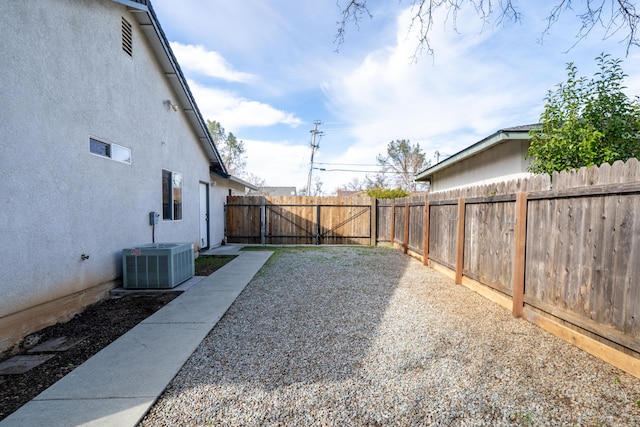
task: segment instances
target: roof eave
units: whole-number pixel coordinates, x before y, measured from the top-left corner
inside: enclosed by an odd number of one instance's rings
[[[449,157],[441,162],[422,171],[415,175],[414,180],[419,182],[430,181],[431,176],[440,171],[445,169],[458,162],[474,156],[498,144],[507,140],[525,140],[530,138],[528,130],[499,130],[493,134]]]
[[[185,77],[179,65],[149,0],[111,0],[127,6],[132,13],[148,40],[150,45],[156,56],[159,64],[172,89],[178,97],[177,102],[182,108],[189,121],[191,126],[210,160],[211,165],[226,173],[226,168],[211,136],[206,124],[191,92]]]

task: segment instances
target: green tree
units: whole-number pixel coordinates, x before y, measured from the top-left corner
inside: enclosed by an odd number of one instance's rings
[[[246,160],[245,149],[243,141],[239,140],[230,132],[226,134],[225,130],[219,122],[215,121],[207,120],[207,127],[215,143],[218,148],[223,161],[229,172],[233,174],[242,174],[246,165]]]
[[[214,141],[217,145],[221,143],[226,139],[226,135],[225,130],[219,122],[215,121],[207,120],[207,126],[210,133]]]
[[[376,159],[381,168],[383,173],[393,173],[392,181],[393,179],[396,185],[409,192],[416,191],[416,183],[414,180],[414,176],[423,169],[426,164],[425,155],[418,143],[414,145],[407,140],[402,140],[390,141],[387,147],[387,156],[377,155]]]
[[[246,165],[245,150],[244,144],[242,140],[238,140],[230,131],[225,142],[221,148],[221,155],[228,168],[235,174],[242,174]]]
[[[529,170],[535,173],[547,173],[613,162],[617,160],[623,160],[640,155],[640,103],[637,97],[633,101],[625,95],[623,81],[625,77],[619,59],[613,59],[603,53],[596,59],[599,69],[592,79],[578,77],[577,67],[572,63],[567,64],[567,82],[558,84],[555,91],[549,91],[546,97],[545,109],[540,118],[541,127],[531,131],[531,144],[527,154],[532,160]]]

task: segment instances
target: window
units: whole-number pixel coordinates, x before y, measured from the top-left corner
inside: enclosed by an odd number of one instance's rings
[[[182,220],[182,195],[183,179],[182,174],[165,170],[162,170],[162,184],[163,206],[163,220]]]
[[[109,158],[116,161],[128,164],[131,164],[131,150],[128,148],[98,140],[94,138],[90,138],[90,152],[93,154]]]
[[[122,21],[122,47],[125,52],[130,56],[132,56],[132,49],[133,45],[132,38],[132,26],[123,16]]]

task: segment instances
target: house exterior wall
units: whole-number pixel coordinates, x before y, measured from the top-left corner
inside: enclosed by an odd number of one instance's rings
[[[0,256],[4,266],[0,271],[0,332],[3,321],[15,313],[71,295],[80,294],[93,287],[120,279],[122,274],[121,249],[153,241],[148,215],[150,211],[160,212],[160,222],[155,228],[155,242],[199,242],[199,182],[210,182],[209,161],[183,111],[174,111],[162,102],[176,99],[135,20],[123,5],[103,0],[3,0],[0,4],[0,34],[3,65],[0,69],[0,101],[1,105],[0,184]],[[183,221],[162,221],[162,169],[183,174]],[[131,148],[132,164],[121,163],[89,152],[89,137]],[[133,56],[122,50],[121,27],[123,17],[133,26]],[[223,218],[212,215],[210,222],[223,222]],[[81,254],[89,255],[89,259],[82,261]]]
[[[224,180],[214,180],[215,184],[211,189],[211,216],[222,218],[225,218],[225,207],[226,199],[229,190],[224,184]],[[225,229],[224,220],[222,221],[216,221],[210,224],[210,246],[213,247],[219,246],[223,241],[225,234]]]
[[[435,173],[431,178],[431,184],[430,191],[439,191],[472,184],[477,184],[498,178],[513,177],[520,175],[528,175],[527,169],[530,163],[526,156],[530,140],[522,140],[509,140],[491,147],[475,156],[468,158],[456,163],[445,169]]]
[[[225,207],[228,195],[246,195],[247,189],[245,186],[237,182],[214,175],[212,175],[212,184],[210,196],[211,200],[210,208],[212,216],[219,218],[225,218]],[[221,245],[225,237],[225,220],[221,221],[216,221],[210,224],[210,233],[211,237],[210,246],[215,247]]]

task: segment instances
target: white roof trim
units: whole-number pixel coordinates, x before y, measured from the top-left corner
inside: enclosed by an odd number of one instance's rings
[[[502,142],[509,140],[526,140],[530,139],[529,130],[520,130],[509,129],[505,130],[500,130],[486,138],[470,146],[440,162],[422,171],[415,175],[415,181],[429,181],[429,178],[434,174],[450,167],[454,164],[474,156]]]

